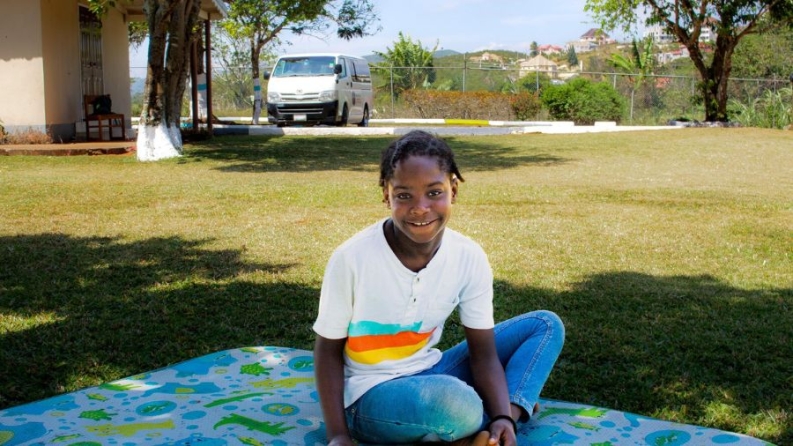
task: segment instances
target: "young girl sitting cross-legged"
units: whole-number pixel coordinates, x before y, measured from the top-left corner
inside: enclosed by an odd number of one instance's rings
[[[322,285],[318,316],[313,328],[317,335],[315,347],[315,374],[328,439],[330,445],[350,445],[354,442],[384,444],[443,442],[459,445],[516,444],[517,423],[525,423],[538,408],[538,398],[564,343],[564,325],[552,311],[533,311],[494,325],[493,311],[493,275],[486,255],[476,242],[447,227],[462,178],[450,147],[441,139],[422,131],[412,131],[390,144],[382,154],[380,178],[384,201],[392,214],[357,234],[337,248],[328,262]],[[445,321],[457,308],[467,340],[444,352],[432,347],[439,344]]]

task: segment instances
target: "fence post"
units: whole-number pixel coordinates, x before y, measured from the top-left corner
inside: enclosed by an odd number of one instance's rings
[[[465,92],[466,90],[466,80],[467,60],[467,52],[464,53],[464,58],[462,82],[462,91]]]
[[[392,61],[389,72],[390,76],[390,93],[392,109],[392,119],[396,119],[395,112],[395,98],[394,94],[393,73],[393,63]]]

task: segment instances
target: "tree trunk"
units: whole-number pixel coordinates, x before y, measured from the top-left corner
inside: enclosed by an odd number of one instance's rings
[[[701,52],[697,41],[686,43],[691,58],[701,77],[700,89],[704,104],[706,122],[727,122],[728,82],[731,70],[731,60],[737,41],[734,37],[726,37],[719,35],[716,42],[711,63],[707,67],[704,62],[704,56]]]
[[[259,64],[259,59],[260,47],[258,50],[256,44],[252,39],[251,46],[251,62],[253,85],[254,98],[253,109],[252,124],[257,125],[258,126],[262,110],[262,99],[260,75]]]
[[[141,161],[153,161],[180,156],[182,151],[182,144],[180,128],[182,101],[186,85],[190,43],[200,10],[200,0],[146,0],[149,24],[149,43],[148,66],[144,95],[145,99],[138,130],[137,147],[137,158]]]

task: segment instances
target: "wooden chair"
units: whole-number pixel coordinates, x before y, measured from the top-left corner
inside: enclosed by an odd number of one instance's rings
[[[94,103],[100,95],[84,95],[83,102],[86,127],[86,141],[96,140],[100,141],[104,140],[104,129],[108,129],[108,139],[111,140],[115,139],[126,140],[126,127],[124,114],[116,113],[96,113]],[[120,138],[114,136],[114,129],[120,129]],[[96,138],[92,138],[92,130],[97,132]]]

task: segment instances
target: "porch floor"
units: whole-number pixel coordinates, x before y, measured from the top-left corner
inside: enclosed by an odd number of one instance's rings
[[[15,155],[28,156],[66,156],[89,155],[124,155],[133,153],[136,148],[136,141],[96,141],[94,142],[86,142],[43,144],[37,145],[33,144],[15,145],[0,145],[0,156],[11,156]]]

